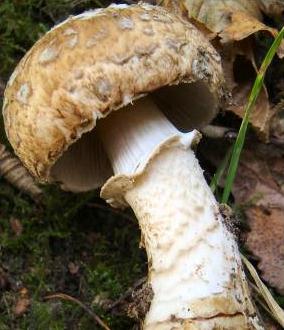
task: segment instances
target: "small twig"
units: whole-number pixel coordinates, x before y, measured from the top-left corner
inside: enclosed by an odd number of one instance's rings
[[[257,286],[261,295],[261,297],[265,302],[269,309],[273,315],[275,320],[283,327],[284,327],[284,311],[278,304],[275,300],[271,293],[264,283],[261,280],[257,272],[254,267],[247,258],[243,255],[241,255],[242,260]]]
[[[139,287],[146,282],[147,278],[146,276],[136,281],[132,287],[128,288],[124,294],[122,295],[115,301],[109,306],[106,309],[106,311],[110,311],[112,310],[119,305],[129,297],[131,296],[133,291],[134,291]]]
[[[213,139],[220,138],[234,139],[237,137],[237,133],[234,129],[220,126],[210,125],[208,125],[199,130],[201,131],[201,133],[210,138],[215,138]]]
[[[77,304],[89,314],[103,329],[107,330],[111,330],[101,319],[98,315],[97,315],[88,307],[82,303],[82,302],[75,298],[66,294],[60,293],[56,294],[50,295],[48,296],[46,296],[43,298],[47,300],[52,299],[61,299],[69,301],[74,302]]]
[[[272,319],[276,319],[275,318],[273,314],[270,309],[269,309],[265,303],[265,302],[262,297],[261,293],[259,289],[255,284],[250,281],[248,281],[250,287],[255,291],[257,295],[254,296],[255,299],[261,306],[270,316]]]

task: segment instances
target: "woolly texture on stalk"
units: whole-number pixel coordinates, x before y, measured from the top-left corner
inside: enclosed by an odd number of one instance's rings
[[[180,133],[159,111],[153,102],[148,99],[136,102],[134,111],[129,110],[122,113],[116,113],[104,120],[98,129],[116,175],[109,179],[102,189],[101,196],[114,206],[130,206],[136,214],[142,234],[142,242],[146,249],[149,263],[149,272],[148,279],[153,291],[153,297],[150,308],[144,322],[144,329],[151,330],[190,329],[263,329],[259,322],[249,296],[249,291],[242,267],[237,245],[232,235],[223,223],[218,204],[204,178],[202,171],[191,147],[199,137],[198,132]],[[120,129],[123,121],[124,129]]]

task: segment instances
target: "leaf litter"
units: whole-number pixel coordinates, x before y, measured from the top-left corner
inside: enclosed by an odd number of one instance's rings
[[[278,9],[283,7],[280,2],[274,1],[267,1],[271,3],[259,0],[225,0],[164,0],[163,5],[172,11],[176,12],[193,23],[198,28],[203,31],[220,53],[222,57],[225,74],[228,80],[228,86],[232,94],[232,103],[224,110],[231,111],[243,119],[244,113],[244,106],[249,94],[251,86],[256,76],[257,69],[254,50],[255,46],[255,38],[258,32],[263,32],[275,38],[278,30],[264,23],[263,10],[268,14],[275,15]],[[263,141],[267,142],[269,138],[271,120],[277,113],[277,108],[270,102],[266,87],[264,88],[251,115],[250,121],[259,136]],[[278,50],[279,59],[284,57],[284,42],[283,40]]]

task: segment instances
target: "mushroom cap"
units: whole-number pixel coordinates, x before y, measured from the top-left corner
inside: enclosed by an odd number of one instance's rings
[[[43,182],[61,181],[64,188],[76,191],[94,189],[103,183],[111,174],[111,168],[93,129],[97,120],[106,116],[112,111],[123,107],[150,92],[172,122],[182,130],[189,130],[206,124],[217,114],[219,102],[223,95],[223,77],[219,55],[204,37],[189,23],[160,7],[141,3],[137,5],[112,5],[108,8],[89,11],[77,16],[72,16],[46,33],[27,53],[17,66],[8,83],[5,93],[3,111],[6,134],[16,153],[33,175]],[[69,182],[64,182],[64,176],[74,178]],[[65,169],[70,165],[70,171]]]

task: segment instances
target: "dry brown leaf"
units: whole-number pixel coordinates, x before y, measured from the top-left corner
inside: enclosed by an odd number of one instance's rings
[[[245,150],[242,156],[233,190],[233,194],[237,204],[245,205],[245,212],[250,230],[247,236],[247,240],[246,244],[248,248],[259,260],[258,267],[261,272],[262,278],[275,288],[279,293],[284,294],[284,194],[284,153],[279,152],[273,147],[261,145],[254,145],[253,148]]]
[[[176,4],[178,0],[165,0],[162,4],[170,10],[180,7],[183,14],[187,9],[188,18],[192,18],[204,24],[209,29],[217,34],[224,43],[241,40],[259,31],[266,31],[274,37],[278,31],[262,23],[262,15],[261,10],[265,6],[258,0],[225,0],[181,0],[179,5]],[[282,43],[283,46],[279,49],[278,54],[280,57],[284,57],[284,43]]]
[[[23,227],[19,219],[13,218],[11,218],[10,221],[10,225],[12,230],[17,237],[21,235],[23,230]]]
[[[247,236],[247,248],[260,258],[258,265],[258,268],[261,272],[262,278],[272,286],[276,288],[280,294],[284,294],[284,262],[280,260],[284,258],[284,225],[283,221],[284,213],[283,209],[276,208],[274,209],[270,209],[259,207],[251,207],[245,212],[249,220],[250,230]]]
[[[225,30],[231,23],[231,14],[237,11],[242,11],[246,13],[251,16],[261,20],[262,16],[258,5],[255,0],[225,0],[227,1],[219,0],[182,0],[190,16],[205,24],[208,28],[218,34]]]
[[[215,36],[219,37],[220,42],[215,38],[212,42],[222,56],[227,85],[232,93],[232,105],[226,109],[233,112],[242,118],[244,114],[244,107],[246,103],[257,72],[257,67],[255,63],[253,51],[253,40],[252,35],[260,31],[265,31],[269,33],[273,36],[277,35],[277,30],[266,25],[262,21],[262,14],[263,4],[258,0],[183,0],[164,0],[163,5],[172,11],[186,18],[205,34],[209,39]],[[270,105],[266,88],[264,87],[250,118],[250,122],[255,129],[261,139],[266,142],[269,140],[269,134],[271,121],[276,112],[277,108]],[[284,41],[278,51],[279,58],[284,56]],[[245,61],[238,61],[241,55]],[[240,77],[243,72],[245,79]]]
[[[30,300],[27,298],[20,298],[16,303],[16,304],[13,308],[13,312],[15,316],[20,316],[24,314],[27,310],[30,304]]]
[[[250,119],[259,136],[262,140],[267,141],[270,129],[270,123],[272,118],[274,114],[274,108],[271,108],[268,99],[268,95],[266,89],[262,89],[259,95],[253,110],[251,114]],[[244,116],[245,106],[246,103],[251,90],[252,86],[250,82],[246,82],[237,86],[233,91],[233,104],[227,108],[242,118]]]
[[[256,74],[257,68],[254,59],[251,40],[246,39],[237,43],[226,45],[223,46],[222,50],[223,64],[224,72],[228,88],[231,90],[232,96],[232,104],[228,106],[227,110],[234,112],[237,115],[242,118],[244,115],[244,111]],[[268,95],[265,85],[262,89],[250,116],[250,120],[259,136],[264,141],[268,141],[271,122],[277,111],[277,107],[271,107],[268,99]]]
[[[261,9],[266,15],[274,17],[283,17],[284,5],[284,1],[282,0],[258,0],[259,5]]]
[[[271,33],[275,37],[277,30],[267,26],[258,19],[254,17],[243,11],[235,11],[230,14],[230,24],[219,33],[219,35],[224,43],[232,41],[238,41],[242,40],[259,31],[267,31]]]
[[[277,115],[273,117],[271,124],[270,130],[271,138],[275,144],[282,145],[284,145],[284,97],[275,107],[275,112],[277,112]]]

